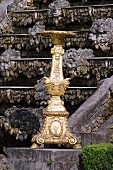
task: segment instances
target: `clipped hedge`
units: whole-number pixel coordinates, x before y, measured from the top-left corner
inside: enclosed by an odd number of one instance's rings
[[[83,149],[83,153],[82,158],[83,165],[85,170],[113,170],[113,145],[111,144],[94,144],[90,145],[86,145]]]

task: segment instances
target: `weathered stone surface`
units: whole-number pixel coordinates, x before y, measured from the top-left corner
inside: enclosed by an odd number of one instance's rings
[[[30,137],[31,135],[31,137],[37,133],[38,130],[39,132],[40,125],[38,117],[36,116],[33,109],[31,108],[20,108],[22,109],[15,107],[17,106],[13,106],[13,107],[6,110],[4,114],[5,115],[4,117],[0,119],[0,128],[3,128],[5,132],[6,133],[12,135],[14,135],[17,141],[18,138],[21,142],[22,141]]]
[[[9,166],[6,156],[2,154],[0,154],[0,170],[11,170],[9,167]]]
[[[13,31],[11,24],[11,22],[8,18],[7,13],[7,6],[15,0],[10,0],[6,1],[8,0],[3,0],[0,4],[0,34],[8,33],[12,33]]]
[[[89,133],[97,131],[101,126],[112,114],[111,108],[110,104],[112,103],[112,99],[110,97],[110,87],[112,86],[113,82],[113,76],[109,77],[111,78],[107,78],[97,91],[87,100],[80,106],[78,110],[74,111],[76,112],[70,116],[69,121],[69,125],[71,129],[72,129],[74,133],[79,133],[77,134],[84,133]]]
[[[6,14],[6,11],[7,7],[9,4],[14,2],[14,0],[2,0],[2,2],[0,4],[0,23],[2,21]]]
[[[109,130],[113,128],[113,115],[111,115],[109,119],[104,123],[103,123],[99,129],[98,128],[97,132],[101,132],[105,131],[105,128],[107,133],[107,131],[111,131]],[[113,129],[112,132],[113,134]]]
[[[38,105],[39,105],[40,101],[43,106],[47,106],[47,101],[51,98],[49,94],[48,95],[47,87],[46,89],[45,85],[43,77],[42,79],[38,80],[36,85],[35,86],[36,91],[34,97]]]
[[[80,149],[40,149],[22,148],[8,148],[6,153],[8,157],[11,170],[59,170],[63,169],[70,170],[78,170],[79,162],[79,157],[82,153],[82,150]]]
[[[97,49],[99,48],[103,50],[101,51],[106,51],[110,50],[111,46],[112,48],[113,40],[113,20],[112,18],[109,18],[105,19],[99,19],[94,22],[93,23],[90,29],[89,39],[92,40],[92,41],[94,45]]]
[[[70,7],[70,5],[69,1],[65,0],[56,0],[48,6],[49,10],[48,14],[50,14],[48,15],[52,17],[55,16],[53,17],[57,16],[56,17],[61,15],[61,8],[66,7]]]
[[[17,59],[21,59],[21,56],[20,51],[16,51],[15,49],[8,48],[10,49],[8,49],[1,54],[0,59],[1,62],[10,62],[10,60]]]
[[[39,51],[40,50],[38,46],[40,46],[40,44],[42,40],[40,33],[39,35],[37,34],[42,32],[45,31],[45,25],[40,22],[36,22],[34,26],[33,27],[28,29],[28,33],[30,34],[30,43],[31,45],[35,45],[36,46],[36,50]]]
[[[90,77],[88,76],[90,71],[88,70],[90,69],[89,64],[87,61],[88,58],[92,58],[94,56],[93,54],[93,50],[89,49],[82,49],[80,48],[77,50],[73,48],[71,48],[65,52],[63,56],[63,65],[65,72],[66,77],[67,75],[73,79],[75,77],[79,77],[84,76],[82,77],[86,78]]]
[[[112,139],[113,130],[111,129],[107,129],[105,127],[103,131],[99,131],[90,133],[81,133],[79,134],[80,136],[82,146],[84,146],[90,144],[94,144],[97,143],[95,144],[102,143],[109,143],[111,141],[113,144],[113,137]]]
[[[20,0],[16,1],[18,0],[13,0],[11,4],[10,2],[10,6],[9,4],[8,9],[10,11],[22,10],[25,9],[23,10],[28,9],[32,8],[33,7],[28,5],[29,0]]]

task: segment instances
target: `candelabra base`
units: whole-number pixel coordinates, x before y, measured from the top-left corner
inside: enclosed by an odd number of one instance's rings
[[[66,111],[58,112],[60,111],[53,111],[51,112],[47,111],[44,113],[45,119],[44,124],[42,129],[41,132],[36,134],[32,139],[32,148],[44,148],[44,144],[56,144],[69,145],[73,147],[74,148],[81,148],[79,139],[76,136],[71,133],[68,127],[67,116],[68,116],[68,112]]]

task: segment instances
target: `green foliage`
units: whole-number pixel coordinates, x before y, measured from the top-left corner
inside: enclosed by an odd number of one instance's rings
[[[47,165],[48,163],[48,166],[52,165],[53,161],[54,160],[48,160]]]
[[[80,31],[89,31],[89,29],[85,28],[81,28]]]
[[[83,152],[82,159],[84,167],[85,170],[113,170],[113,145],[111,144],[91,144],[93,145],[88,145],[83,148]]]

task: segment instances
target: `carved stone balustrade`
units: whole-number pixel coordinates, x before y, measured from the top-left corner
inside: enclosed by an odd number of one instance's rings
[[[95,114],[91,116],[86,123],[82,126],[81,127],[82,130],[87,133],[96,132],[98,130],[101,131],[101,129],[99,130],[99,129],[101,126],[102,124],[103,126],[107,119],[109,119],[112,115],[113,109],[112,105],[113,103],[113,99],[111,97],[111,92],[110,94],[110,98],[107,100],[105,101],[107,102],[103,103],[103,107],[102,108],[101,106],[99,111],[96,112],[98,113],[93,113]],[[108,127],[105,128],[109,130],[110,128],[109,124]],[[111,119],[112,121],[112,118]]]
[[[91,21],[95,21],[93,20],[104,18],[102,19],[111,18],[113,17],[113,4],[108,4],[106,5],[97,5],[81,6],[74,6],[66,8],[64,8],[62,9],[62,13],[64,20],[65,23],[71,23],[77,21],[79,22],[82,21],[86,22]]]
[[[105,135],[106,136],[101,136],[101,141],[105,140],[105,143],[109,141],[110,139],[111,134],[106,132],[110,131],[109,130],[111,124],[112,126],[113,120],[112,112],[113,114],[113,98],[112,94],[113,90],[113,76],[109,77],[111,78],[106,78],[98,89],[89,99],[85,101],[83,105],[79,107],[79,109],[75,111],[75,113],[69,119],[70,127],[74,130],[78,131],[78,134],[80,131],[81,135],[83,133],[89,133],[94,132],[102,134],[103,132]],[[92,138],[96,141],[93,143],[99,142],[100,139],[99,135],[96,139]],[[72,128],[73,124],[76,127]],[[79,118],[78,116],[79,113]],[[75,121],[76,119],[76,123]],[[81,121],[82,119],[82,123]],[[107,133],[107,137],[106,135]]]
[[[10,13],[10,18],[15,25],[16,23],[16,26],[24,25],[25,26],[29,24],[31,24],[37,22],[47,23],[47,19],[48,13],[47,15],[48,9],[41,9],[39,10],[31,10],[15,11]]]

